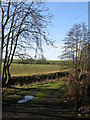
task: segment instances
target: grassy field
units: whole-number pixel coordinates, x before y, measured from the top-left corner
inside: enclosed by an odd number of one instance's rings
[[[60,71],[68,69],[68,67],[66,66],[54,65],[50,65],[36,64],[15,64],[13,63],[10,68],[11,75],[14,76],[28,76],[34,74],[40,74],[44,73],[53,72]]]
[[[2,108],[2,115],[3,119],[1,120],[10,119],[17,119],[15,118],[23,119],[21,118],[26,119],[30,118],[35,119],[46,119],[50,118],[55,120],[59,119],[64,120],[85,120],[90,118],[90,114],[88,113],[86,113],[82,114],[76,111],[76,106],[75,101],[69,91],[69,81],[68,77],[64,77],[62,78],[57,78],[44,81],[40,82],[36,82],[31,84],[25,85],[27,84],[23,84],[23,86],[21,86],[18,84],[10,87],[4,88],[2,90],[2,101],[3,99]],[[57,64],[30,64],[24,63],[26,64],[20,63],[19,64],[16,60],[16,63],[12,63],[10,70],[12,76],[29,76],[35,74],[50,73],[60,71],[69,71],[69,73],[72,69],[65,63],[59,65]],[[25,95],[31,95],[35,98],[25,103],[19,104],[18,101],[19,100],[23,99]],[[22,81],[22,78],[21,79]]]
[[[31,118],[37,118],[35,119],[44,118],[54,118],[55,120],[63,118],[62,120],[66,119],[64,120],[73,120],[71,119],[77,120],[74,118],[78,118],[76,119],[79,120],[78,114],[75,109],[74,103],[73,102],[69,96],[68,87],[68,82],[66,82],[62,79],[58,79],[60,80],[53,80],[45,82],[36,83],[26,86],[21,87],[17,86],[12,88],[4,88],[3,91],[3,114],[3,118],[26,118],[24,119]],[[34,99],[26,103],[20,104],[18,104],[18,100],[23,99],[24,95],[33,95],[34,97]],[[81,120],[86,120],[84,119],[88,117],[83,115],[81,115],[80,118],[84,118]],[[90,116],[90,115],[88,115],[89,118]]]

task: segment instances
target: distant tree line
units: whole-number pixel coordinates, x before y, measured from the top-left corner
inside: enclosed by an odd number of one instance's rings
[[[72,61],[70,60],[60,60],[62,61],[58,60],[51,60],[43,59],[45,60],[40,59],[36,60],[31,58],[32,59],[22,59],[24,60],[19,59],[15,59],[14,58],[13,63],[18,64],[43,64],[52,65],[56,65],[65,66],[69,68],[72,68]]]

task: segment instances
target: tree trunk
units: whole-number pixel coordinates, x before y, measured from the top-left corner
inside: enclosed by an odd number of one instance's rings
[[[74,51],[73,54],[73,70],[74,68],[74,63],[75,65],[74,58]]]
[[[5,66],[4,68],[3,75],[5,76],[1,79],[3,80],[2,83],[2,87],[7,87],[7,85],[11,78],[11,75],[9,69],[9,65]]]

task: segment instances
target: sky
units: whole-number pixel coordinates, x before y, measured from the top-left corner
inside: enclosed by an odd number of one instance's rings
[[[52,26],[48,26],[47,31],[49,34],[49,38],[53,40],[51,41],[56,41],[55,44],[56,48],[51,47],[44,45],[43,48],[44,53],[43,51],[43,53],[45,58],[49,60],[57,60],[61,59],[57,56],[60,56],[62,53],[63,39],[64,41],[65,36],[70,29],[71,29],[74,24],[85,22],[88,26],[88,0],[86,0],[86,3],[85,0],[81,0],[85,2],[65,2],[65,1],[63,2],[54,2],[57,1],[61,1],[63,0],[51,0],[52,1],[51,3],[50,0],[45,0],[46,1],[50,1],[45,3],[49,9],[52,16],[52,18],[51,22]],[[67,1],[71,1],[70,0],[66,0]],[[76,1],[78,0],[74,0]],[[31,53],[32,55],[32,52]]]
[[[57,47],[58,48],[53,48],[48,46],[44,46],[44,56],[47,58],[45,59],[53,60],[57,60],[59,59],[58,56],[61,55],[62,51],[63,40],[65,37],[65,36],[70,29],[71,29],[74,24],[81,23],[85,22],[88,27],[88,2],[47,2],[47,7],[49,8],[50,12],[51,13],[53,17],[52,18],[52,24],[51,28],[50,26],[48,27],[49,37],[56,41],[55,44]]]

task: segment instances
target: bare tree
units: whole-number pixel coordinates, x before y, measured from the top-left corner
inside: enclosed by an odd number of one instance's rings
[[[70,82],[70,84],[73,90],[74,96],[74,97],[76,101],[77,111],[78,109],[81,105],[82,103],[84,104],[86,103],[87,93],[87,84],[88,86],[86,71],[87,73],[88,67],[88,46],[87,25],[86,27],[85,23],[81,23],[83,24],[78,24],[74,25],[70,31],[67,35],[65,39],[64,45],[63,49],[64,48],[63,58],[72,59],[73,63],[74,73],[75,74],[70,76],[72,76]]]
[[[1,45],[4,61],[2,75],[3,85],[4,87],[6,83],[7,85],[8,79],[9,81],[11,76],[10,71],[10,66],[12,63],[14,55],[15,56],[17,56],[21,58],[31,58],[31,57],[27,52],[26,50],[28,49],[30,51],[31,47],[33,49],[35,49],[35,44],[37,44],[36,40],[38,40],[38,44],[40,40],[39,38],[41,35],[41,39],[42,41],[45,40],[49,45],[50,41],[47,36],[47,34],[45,31],[45,29],[50,22],[50,20],[51,16],[49,15],[48,10],[43,2],[27,2],[29,1],[21,2],[14,2],[10,0],[9,0],[6,2],[1,1],[0,8],[1,6],[2,14],[1,18],[2,30],[2,45]]]
[[[63,53],[61,58],[63,59],[67,58],[65,59],[72,59],[73,63],[73,67],[74,69],[75,58],[75,54],[74,56],[75,50],[75,40],[73,36],[74,34],[72,28],[69,33],[68,31],[68,33],[64,40],[64,43],[63,50],[64,48]]]
[[[86,63],[87,65],[87,25],[86,27],[85,23],[81,23],[83,24],[75,24],[72,28],[68,33],[65,39],[64,38],[65,43],[64,41],[64,48],[63,46],[64,52],[63,50],[62,58],[72,59],[73,63],[73,68],[77,70],[77,69],[82,70],[83,67],[84,69],[84,66],[87,66]],[[86,68],[87,67],[85,67],[84,71]]]

